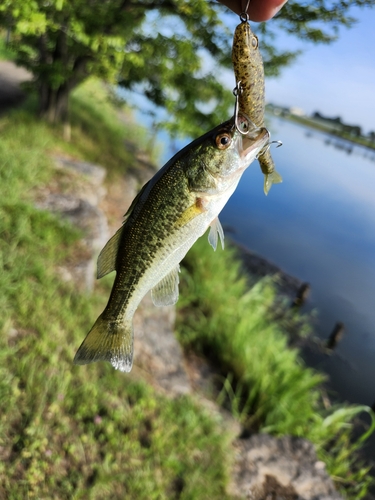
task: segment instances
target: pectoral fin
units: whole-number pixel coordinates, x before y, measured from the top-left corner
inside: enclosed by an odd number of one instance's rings
[[[196,217],[206,211],[203,201],[201,198],[197,198],[195,203],[186,209],[180,216],[175,223],[176,227],[181,227],[187,224]]]
[[[106,275],[115,270],[116,264],[116,259],[120,242],[122,230],[122,226],[106,244],[100,253],[98,257],[97,264],[97,279],[99,279]]]
[[[178,299],[179,295],[179,271],[180,267],[179,265],[175,268],[160,281],[151,291],[151,295],[154,305],[159,307],[161,306],[172,305],[176,303]]]
[[[218,240],[218,236],[219,236],[221,243],[222,249],[224,249],[224,232],[218,217],[217,217],[211,222],[210,227],[210,231],[208,237],[209,244],[211,245],[214,250],[215,251],[216,251]]]

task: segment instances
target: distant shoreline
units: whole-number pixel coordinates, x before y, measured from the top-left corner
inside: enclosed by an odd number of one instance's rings
[[[287,114],[277,115],[271,111],[268,112],[273,116],[278,117],[302,124],[314,129],[319,130],[328,134],[335,138],[343,139],[350,142],[367,148],[375,151],[375,143],[363,137],[356,137],[344,132],[339,133],[328,125],[324,125],[323,123],[319,122],[313,118],[304,116],[299,116],[291,114]]]

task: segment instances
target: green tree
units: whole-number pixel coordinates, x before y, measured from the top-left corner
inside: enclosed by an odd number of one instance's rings
[[[39,112],[52,123],[67,120],[69,96],[72,90],[90,75],[97,75],[109,82],[118,83],[128,89],[138,88],[150,101],[166,110],[166,124],[172,132],[196,133],[198,129],[206,129],[226,117],[233,100],[231,94],[219,81],[220,67],[231,67],[230,54],[232,33],[223,21],[226,8],[221,5],[203,0],[3,0],[0,4],[0,25],[7,29],[18,63],[32,72],[39,99]],[[324,0],[308,3],[290,0],[272,21],[259,25],[261,45],[265,61],[266,73],[276,75],[282,67],[292,62],[298,53],[277,50],[274,36],[280,28],[310,41],[328,43],[335,39],[339,26],[349,26],[355,21],[348,15],[349,7],[374,5],[375,0],[340,1]],[[215,62],[213,71],[204,70],[208,59]],[[238,17],[232,13],[233,21]],[[207,109],[208,102],[212,109]]]

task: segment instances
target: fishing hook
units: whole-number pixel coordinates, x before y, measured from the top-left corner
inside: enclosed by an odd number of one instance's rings
[[[234,125],[238,132],[242,135],[246,135],[249,133],[250,127],[254,129],[255,129],[259,128],[245,115],[246,118],[249,126],[244,132],[241,127],[239,121],[239,97],[243,92],[243,88],[240,81],[239,80],[236,86],[233,90],[232,92],[236,99],[235,101],[234,116]],[[282,145],[281,141],[272,141],[275,142],[279,142],[281,146]]]
[[[269,142],[260,152],[257,156],[257,158],[260,156],[262,156],[270,150],[272,144],[277,144],[276,148],[280,147],[283,145],[282,141],[278,140],[274,140],[274,141]]]
[[[244,131],[240,128],[238,119],[239,109],[239,95],[241,95],[243,91],[243,88],[241,84],[241,81],[239,81],[236,86],[233,90],[233,94],[236,98],[235,103],[234,116],[234,120],[235,126],[238,131],[241,135],[247,135],[248,131]]]
[[[233,90],[233,94],[236,98],[235,103],[234,116],[234,120],[236,129],[241,133],[239,134],[245,135],[248,133],[243,131],[242,131],[239,125],[238,114],[239,116],[239,97],[242,93],[243,92],[243,88],[240,81],[239,80],[236,86]]]

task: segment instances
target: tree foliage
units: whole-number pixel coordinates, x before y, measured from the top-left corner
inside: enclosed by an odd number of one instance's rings
[[[231,68],[231,32],[226,25],[225,7],[203,0],[3,0],[0,5],[0,25],[9,30],[11,43],[17,54],[17,63],[32,71],[39,98],[40,112],[51,121],[61,121],[67,118],[69,93],[89,75],[93,74],[129,89],[137,88],[154,104],[166,110],[165,124],[174,132],[195,133],[211,126],[226,118],[233,99],[229,90],[224,88],[219,77],[223,67]],[[282,67],[291,63],[299,53],[279,50],[275,42],[275,35],[279,29],[316,43],[328,43],[336,39],[339,26],[350,26],[355,20],[349,16],[349,8],[353,6],[361,7],[375,5],[375,0],[340,1],[336,0],[320,0],[310,3],[290,0],[272,21],[259,25],[261,44],[267,73],[276,76]],[[210,71],[206,71],[207,63],[214,68]]]

